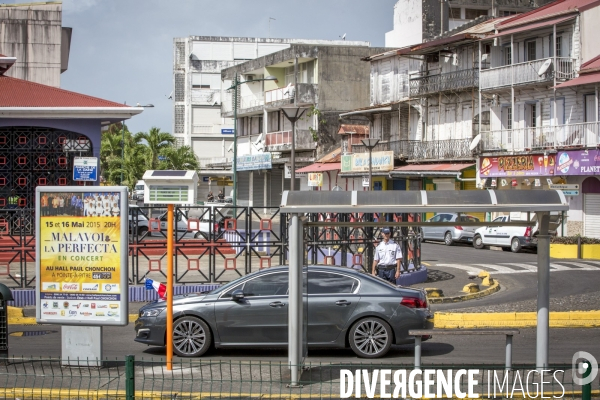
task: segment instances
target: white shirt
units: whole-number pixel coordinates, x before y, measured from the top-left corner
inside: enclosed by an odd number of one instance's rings
[[[396,260],[401,259],[402,257],[402,252],[400,246],[391,239],[386,243],[385,241],[381,241],[375,250],[374,261],[378,261],[378,265],[386,266],[391,265],[396,265]]]

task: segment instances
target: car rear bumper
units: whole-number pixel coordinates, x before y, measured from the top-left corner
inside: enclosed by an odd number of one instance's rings
[[[537,246],[537,238],[527,237],[522,236],[518,237],[519,241],[520,241],[521,247],[526,248],[536,248]]]

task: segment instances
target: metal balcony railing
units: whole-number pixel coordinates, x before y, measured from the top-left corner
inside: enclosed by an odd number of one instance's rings
[[[460,91],[478,87],[479,83],[478,75],[479,73],[478,69],[468,69],[439,74],[431,75],[427,72],[420,76],[419,75],[411,76],[410,81],[410,96],[421,96],[444,91]]]
[[[473,158],[473,156],[469,146],[472,140],[470,137],[463,139],[455,139],[430,141],[408,140],[403,140],[384,142],[380,142],[372,151],[393,151],[395,157],[403,156],[410,160],[424,160]],[[352,144],[352,151],[355,153],[367,153],[368,149],[363,145]]]
[[[482,132],[482,142],[483,150],[494,151],[499,151],[503,150],[510,151],[522,151],[535,148],[548,148],[578,146],[597,146],[600,142],[600,122],[590,122],[584,123],[561,125],[498,130],[485,132]]]
[[[291,147],[292,131],[282,131],[267,133],[265,136],[265,145],[267,151],[276,151],[287,150],[290,145]],[[295,148],[299,150],[313,149],[316,148],[316,142],[314,142],[312,135],[308,129],[298,129],[297,127],[296,131],[295,144]]]
[[[539,74],[540,68],[548,58],[488,69],[481,71],[480,85],[482,90],[502,87],[514,85],[519,85],[540,82],[545,82],[553,80],[556,73],[556,79],[562,81],[572,79],[576,76],[576,60],[572,58],[562,57],[556,58],[556,65],[551,65],[544,74]]]

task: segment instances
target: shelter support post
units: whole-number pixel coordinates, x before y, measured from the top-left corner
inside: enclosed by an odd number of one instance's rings
[[[549,291],[550,281],[550,236],[548,233],[550,216],[548,212],[538,212],[537,217],[539,226],[538,243],[537,247],[538,285],[537,312],[537,327],[536,350],[536,368],[540,369],[548,367],[549,338],[549,301],[550,295]]]
[[[291,214],[289,228],[289,300],[288,323],[288,358],[291,371],[291,381],[289,387],[300,387],[299,382],[301,368],[303,341],[303,297],[302,293],[303,285],[303,264],[304,255],[303,226],[298,214]]]

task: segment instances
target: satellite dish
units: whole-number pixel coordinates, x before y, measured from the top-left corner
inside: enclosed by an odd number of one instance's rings
[[[284,90],[283,94],[288,94],[292,85],[292,83],[289,83]]]
[[[263,134],[262,133],[260,134],[259,135],[254,143],[256,145],[257,145],[261,142],[263,138]]]
[[[540,77],[545,74],[552,63],[552,59],[549,58],[542,64],[538,71],[538,74]]]
[[[234,143],[232,142],[229,147],[228,150],[228,152],[231,152],[233,148]]]
[[[477,147],[481,139],[481,134],[479,134],[475,136],[470,145],[469,148],[472,151]]]

